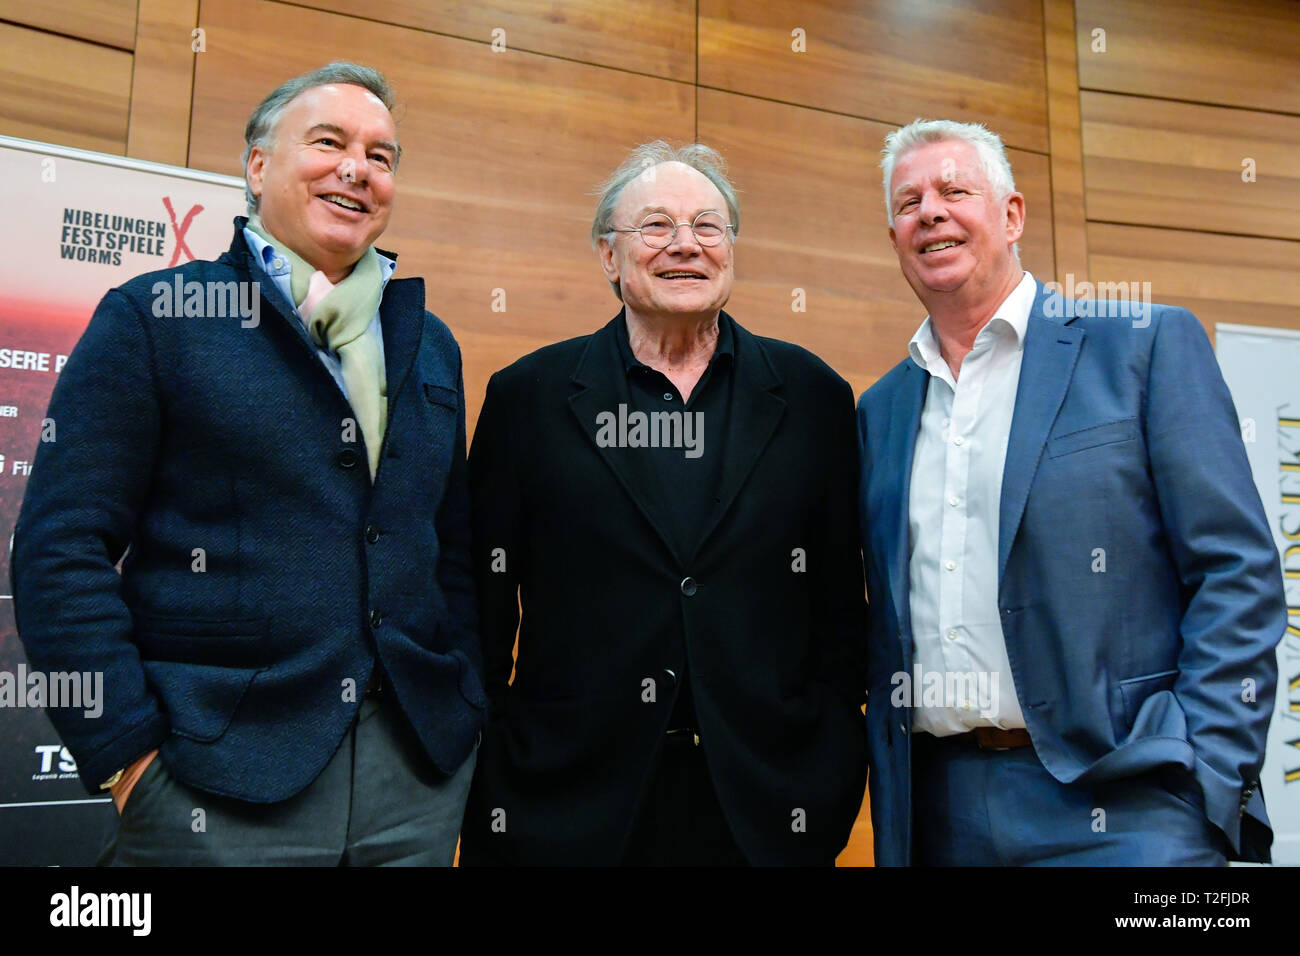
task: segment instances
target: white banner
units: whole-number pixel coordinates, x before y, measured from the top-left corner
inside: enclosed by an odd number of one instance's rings
[[[199,259],[214,259],[230,247],[234,218],[245,210],[242,180],[225,176],[0,136],[0,176],[5,183],[10,226],[0,239],[0,528],[10,537],[42,428],[42,422],[58,373],[106,291],[139,274]],[[44,676],[30,673],[14,627],[9,590],[9,549],[0,547],[0,796],[0,865],[88,864],[94,861],[110,809],[107,797],[89,798],[78,781],[75,763],[44,714]]]
[[[1268,812],[1274,829],[1273,862],[1300,866],[1300,332],[1219,323],[1216,327],[1217,356],[1238,412],[1249,460],[1283,566],[1289,615],[1287,633],[1278,648],[1279,683],[1262,781]]]

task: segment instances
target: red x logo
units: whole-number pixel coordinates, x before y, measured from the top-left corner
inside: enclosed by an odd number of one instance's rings
[[[196,215],[205,208],[201,205],[193,206],[179,225],[169,197],[163,197],[162,201],[169,214],[176,238],[176,247],[168,267],[174,267],[178,262],[183,250],[189,261],[193,261],[196,257],[185,242],[184,237]]]

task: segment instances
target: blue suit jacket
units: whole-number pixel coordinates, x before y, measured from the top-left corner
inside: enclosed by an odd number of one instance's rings
[[[353,720],[377,654],[394,693],[436,767],[454,772],[473,748],[485,712],[471,558],[460,352],[447,326],[425,310],[420,279],[390,280],[380,307],[388,385],[388,426],[373,487],[360,429],[347,427],[353,412],[291,309],[247,248],[237,218],[234,242],[221,258],[141,276],[106,294],[60,376],[49,407],[56,440],[40,445],[15,531],[12,570],[18,628],[33,668],[103,672],[103,716],[87,719],[79,709],[48,711],[92,794],[109,775],[154,747],[175,777],[196,788],[254,802],[282,801],[310,784],[334,753]],[[249,328],[238,314],[158,315],[155,283],[173,283],[177,273],[188,283],[260,282],[260,322]]]
[[[1155,305],[1146,324],[1105,303],[1069,303],[1040,284],[1028,325],[1000,498],[998,605],[1015,687],[1038,758],[1058,781],[1083,784],[1125,777],[1168,763],[1191,770],[1203,793],[1207,815],[1243,859],[1266,859],[1271,835],[1257,784],[1276,684],[1275,646],[1286,629],[1286,610],[1278,559],[1242,444],[1235,410],[1202,326],[1187,309]],[[891,675],[912,668],[913,646],[909,609],[909,491],[913,454],[929,376],[909,358],[887,374],[859,400],[862,524],[871,616],[868,715],[871,802],[878,865],[907,864],[911,845],[910,710],[890,707]],[[1092,571],[1097,547],[1105,551],[1105,572]]]

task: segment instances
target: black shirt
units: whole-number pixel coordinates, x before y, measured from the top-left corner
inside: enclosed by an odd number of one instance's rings
[[[708,366],[684,403],[680,391],[663,373],[641,362],[632,352],[625,314],[616,323],[618,350],[625,374],[628,424],[627,446],[619,450],[635,481],[652,504],[656,524],[667,537],[680,562],[690,562],[708,529],[717,505],[734,375],[734,335],[728,315],[719,313],[719,337]],[[686,671],[683,665],[671,724],[672,728],[697,726]]]

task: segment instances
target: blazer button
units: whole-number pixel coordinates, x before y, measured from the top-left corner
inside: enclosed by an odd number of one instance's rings
[[[663,671],[664,682],[668,690],[674,690],[677,685],[677,676],[672,669],[665,668]]]
[[[380,537],[380,533],[377,527],[374,523],[368,523],[365,528],[364,533],[366,541],[372,544],[376,543]]]
[[[369,618],[369,624],[372,629],[376,629],[379,628],[383,620],[383,614],[377,609],[372,609]]]
[[[357,452],[351,449],[345,449],[338,454],[337,459],[339,465],[347,470],[353,468],[357,465],[359,458]]]
[[[697,582],[693,578],[688,576],[681,581],[680,588],[682,594],[688,597],[692,596],[697,592],[698,588]]]

